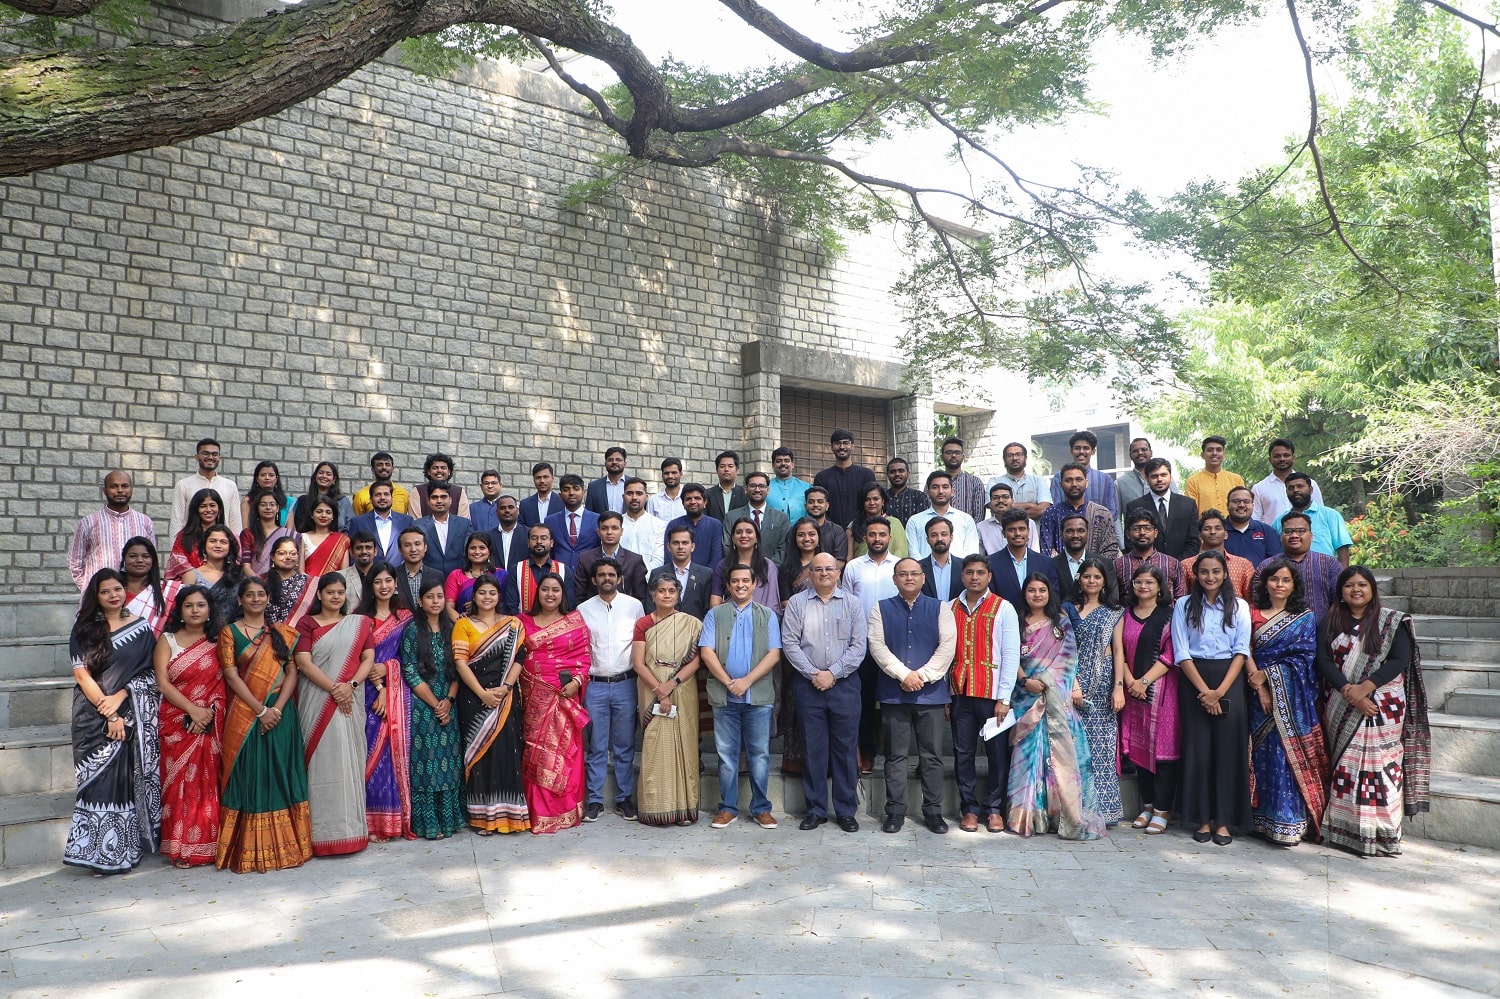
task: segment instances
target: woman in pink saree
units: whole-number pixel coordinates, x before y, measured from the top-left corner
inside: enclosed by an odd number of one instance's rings
[[[540,577],[530,614],[521,616],[528,651],[520,678],[524,706],[522,774],[533,833],[551,833],[578,825],[582,819],[585,798],[584,731],[589,719],[581,699],[590,664],[590,636],[582,615],[566,609],[562,578],[553,572]]]

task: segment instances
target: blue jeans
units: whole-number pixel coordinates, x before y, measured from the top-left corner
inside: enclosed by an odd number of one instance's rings
[[[590,718],[590,728],[585,760],[586,772],[587,802],[601,804],[608,771],[608,757],[613,756],[615,777],[618,790],[617,799],[632,796],[634,783],[634,741],[637,705],[637,682],[633,678],[613,683],[590,682],[585,690],[584,703]]]
[[[713,707],[714,735],[719,762],[720,810],[738,814],[738,764],[741,747],[748,757],[751,791],[751,815],[757,815],[770,812],[772,807],[768,797],[770,731],[774,705],[759,706],[732,702],[720,707]]]

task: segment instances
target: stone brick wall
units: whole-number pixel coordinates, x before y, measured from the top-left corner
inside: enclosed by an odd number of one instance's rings
[[[257,460],[277,460],[291,489],[300,493],[316,460],[337,462],[347,484],[362,481],[369,452],[382,447],[398,456],[398,480],[411,484],[432,449],[456,455],[458,481],[472,485],[482,467],[497,466],[511,491],[529,489],[524,470],[540,455],[588,477],[598,474],[603,446],[620,441],[649,481],[663,452],[685,456],[689,477],[705,477],[713,452],[730,445],[769,451],[776,429],[745,414],[771,411],[776,379],[746,384],[738,364],[740,345],[753,337],[899,360],[899,316],[888,300],[892,255],[877,236],[837,261],[776,222],[764,204],[705,175],[644,168],[602,203],[571,211],[562,205],[569,184],[598,173],[597,156],[615,146],[570,93],[537,74],[494,66],[453,81],[423,81],[385,61],[283,114],[181,145],[0,181],[0,389],[7,418],[0,428],[0,576],[11,594],[69,591],[63,552],[77,517],[97,506],[101,474],[117,464],[136,474],[138,503],[165,533],[172,482],[192,471],[192,441],[212,433],[224,444],[224,472],[245,486]],[[162,7],[160,28],[168,33],[205,22],[200,15]]]

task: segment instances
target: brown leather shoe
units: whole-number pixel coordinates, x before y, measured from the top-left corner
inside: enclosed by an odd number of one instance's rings
[[[725,828],[734,823],[737,817],[736,813],[725,810],[721,810],[716,815],[711,824],[711,828],[718,829]]]
[[[862,751],[857,752],[858,770],[861,776],[873,775],[874,760],[873,756]]]
[[[972,813],[963,813],[960,819],[959,828],[965,832],[976,832],[978,829],[978,816]]]
[[[781,774],[789,776],[801,776],[804,772],[803,764],[799,761],[791,761],[783,760],[781,768]]]
[[[775,829],[778,825],[776,818],[770,812],[765,812],[753,816],[753,820],[761,827],[767,829]]]
[[[990,833],[1002,833],[1005,828],[1004,818],[1000,815],[992,813],[987,818],[987,828]]]

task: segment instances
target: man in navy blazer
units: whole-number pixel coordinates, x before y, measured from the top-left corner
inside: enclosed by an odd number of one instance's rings
[[[507,494],[498,498],[495,508],[498,522],[497,527],[489,531],[493,559],[498,567],[506,569],[527,557],[528,527],[519,521],[519,504],[515,497]]]
[[[371,511],[355,516],[350,523],[350,536],[362,530],[377,538],[377,556],[393,566],[401,565],[402,559],[399,549],[399,534],[416,521],[409,515],[395,512],[392,508],[394,494],[390,482],[378,482],[370,487]],[[382,544],[382,526],[386,527],[384,544]]]
[[[963,591],[961,560],[951,556],[952,524],[944,517],[934,517],[923,526],[925,536],[931,551],[930,555],[917,561],[925,574],[921,592],[948,603]],[[938,578],[943,577],[945,585],[944,591],[939,593]],[[940,563],[935,564],[933,559],[941,559]]]
[[[554,471],[552,465],[546,462],[539,462],[533,465],[531,474],[537,493],[520,500],[520,523],[527,528],[544,523],[547,517],[558,511],[560,506],[558,494],[553,491]],[[541,504],[545,499],[546,505],[545,510]]]
[[[466,541],[474,531],[472,523],[469,519],[450,514],[451,492],[445,483],[431,482],[428,489],[428,502],[432,512],[416,521],[416,526],[422,530],[427,543],[427,551],[423,564],[427,569],[440,573],[445,580],[452,571],[464,567],[466,559]]]
[[[597,515],[612,511],[624,515],[624,504],[623,495],[627,456],[624,448],[616,445],[607,449],[604,456],[606,475],[589,483],[584,508]]]
[[[1052,559],[1029,549],[1030,524],[1025,511],[1012,507],[1001,515],[1001,527],[1007,543],[1007,548],[988,557],[991,574],[991,590],[1013,605],[1024,619],[1026,605],[1023,596],[1022,581],[1035,571],[1048,577],[1056,590],[1059,586],[1055,564]]]
[[[548,517],[545,523],[551,529],[553,538],[553,557],[567,566],[570,577],[575,575],[578,557],[582,552],[601,546],[598,531],[598,515],[585,509],[583,505],[585,490],[582,477],[569,473],[562,476],[559,482],[559,494],[562,500],[563,510]]]

